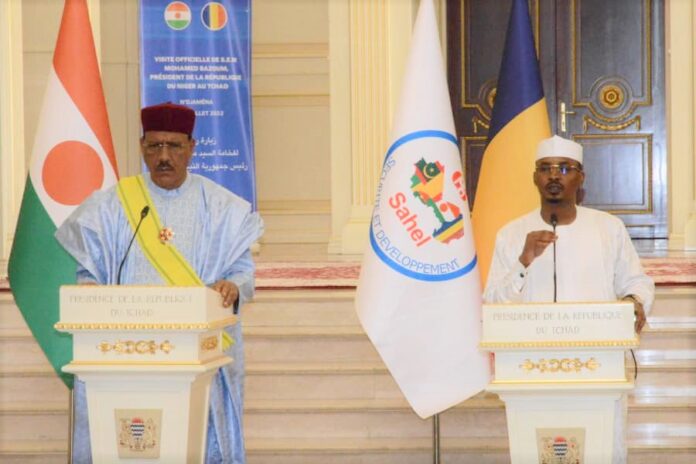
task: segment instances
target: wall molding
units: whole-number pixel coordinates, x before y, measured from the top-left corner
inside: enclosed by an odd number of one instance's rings
[[[0,275],[7,275],[7,262],[10,252],[18,213],[24,188],[26,175],[26,159],[24,139],[23,73],[22,11],[21,2],[15,1],[8,2],[2,1],[0,5],[0,195],[2,208],[0,218]]]
[[[329,80],[328,43],[264,43],[252,45],[252,105],[260,107],[329,107]]]
[[[252,60],[261,59],[277,59],[300,58],[319,58],[328,59],[329,51],[329,47],[328,43],[320,43],[254,43],[252,47]]]
[[[298,243],[326,243],[329,239],[331,216],[331,204],[329,200],[261,200],[259,204],[259,212],[264,220],[265,226],[265,231],[260,243],[283,243],[287,244]]]
[[[252,106],[257,107],[328,107],[330,103],[330,98],[328,94],[304,95],[275,95],[270,94],[266,95],[252,95]]]
[[[693,133],[696,104],[696,82],[693,77],[695,69],[696,53],[696,9],[690,1],[671,1],[666,4],[666,44],[668,52],[666,56],[666,113],[668,133],[668,166],[669,178],[668,185],[669,239],[668,248],[673,249],[696,249],[696,161],[696,144]]]
[[[286,215],[331,214],[331,207],[330,200],[284,200],[259,200],[258,205],[258,209],[261,215],[267,214]]]
[[[386,0],[366,2],[358,0],[334,0],[329,3],[331,87],[332,229],[328,248],[329,253],[361,254],[366,245],[371,212],[384,153],[387,148],[393,113],[399,94],[410,43],[411,31],[416,11],[415,1],[393,2]]]

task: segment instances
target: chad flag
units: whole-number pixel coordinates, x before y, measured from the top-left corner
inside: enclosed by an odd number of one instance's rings
[[[225,8],[223,4],[215,2],[210,2],[204,6],[201,15],[202,21],[207,28],[213,31],[217,31],[221,29],[226,25],[228,18],[227,10]]]
[[[532,180],[536,149],[539,141],[550,136],[548,116],[529,13],[526,0],[513,0],[501,65],[487,148],[484,153],[472,215],[472,222],[482,281],[484,287],[491,261],[497,231],[509,221],[534,209],[539,203],[539,195]]]

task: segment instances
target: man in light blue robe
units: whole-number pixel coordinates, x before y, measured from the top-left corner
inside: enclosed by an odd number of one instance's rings
[[[263,233],[263,223],[258,214],[252,211],[249,203],[208,179],[187,172],[195,143],[191,137],[195,115],[189,108],[169,103],[142,109],[143,133],[141,149],[150,173],[143,180],[161,223],[173,234],[170,240],[205,284],[221,293],[224,305],[236,311],[254,294],[254,266],[249,248]],[[127,218],[115,187],[108,190],[94,193],[66,220],[56,233],[56,238],[78,262],[77,283],[167,285],[135,240],[123,265],[118,283],[119,269],[133,234],[133,229]],[[245,463],[242,422],[244,363],[241,327],[239,323],[225,329],[235,342],[226,352],[235,362],[222,367],[212,379],[210,394],[210,407],[206,459],[206,463]],[[76,380],[74,394],[73,463],[91,463],[87,409],[84,383]]]

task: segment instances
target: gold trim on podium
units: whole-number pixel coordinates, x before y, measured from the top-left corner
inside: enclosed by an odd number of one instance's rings
[[[202,351],[210,351],[214,350],[218,348],[218,337],[216,336],[212,336],[206,338],[201,341],[200,347]]]
[[[639,340],[637,337],[632,339],[614,340],[578,341],[540,341],[518,342],[481,342],[478,348],[485,349],[495,349],[518,348],[528,349],[541,348],[578,348],[601,347],[629,347],[638,346]]]
[[[60,322],[55,324],[54,328],[61,331],[74,330],[107,330],[111,331],[116,330],[133,331],[156,330],[212,330],[233,325],[237,322],[237,317],[230,317],[209,323],[157,323],[153,324],[141,323],[64,323]]]
[[[93,361],[73,361],[68,365],[81,366],[202,366],[219,360],[228,356],[221,356],[201,361],[196,360],[194,361],[154,361],[132,360],[115,360]]]
[[[106,353],[112,351],[118,354],[147,354],[154,355],[159,350],[168,355],[175,347],[167,340],[166,340],[159,344],[153,340],[118,340],[114,344],[104,341],[97,345],[97,349],[103,353]]]
[[[602,366],[593,356],[586,361],[583,361],[579,358],[575,358],[560,358],[562,359],[553,358],[549,359],[543,358],[535,362],[528,358],[523,362],[525,363],[519,365],[519,368],[528,372],[535,370],[539,370],[540,373],[555,373],[560,371],[565,373],[576,372],[576,373],[581,372],[584,368],[592,372]]]
[[[504,385],[508,384],[523,385],[560,384],[600,384],[604,383],[611,384],[624,384],[628,385],[633,383],[624,378],[622,379],[545,379],[523,380],[493,380],[490,384],[497,385]]]

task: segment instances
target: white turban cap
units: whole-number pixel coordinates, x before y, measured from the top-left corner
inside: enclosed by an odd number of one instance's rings
[[[583,149],[581,145],[573,141],[555,135],[552,137],[541,141],[537,148],[536,161],[548,157],[563,157],[575,160],[576,161],[581,164],[583,163]]]

